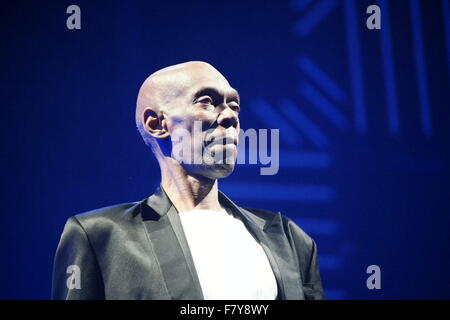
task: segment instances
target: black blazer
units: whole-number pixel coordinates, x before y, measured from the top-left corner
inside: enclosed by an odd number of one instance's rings
[[[142,201],[117,205],[96,210],[70,217],[66,224],[57,249],[54,261],[52,292],[52,299],[204,299],[191,254],[176,209],[160,186],[152,196]],[[229,212],[241,218],[248,230],[262,246],[267,255],[277,281],[278,289],[278,299],[323,299],[323,292],[317,260],[317,250],[315,242],[289,218],[270,212],[239,207],[219,191],[219,202]],[[72,265],[78,266],[80,271],[80,288],[68,289],[67,280],[71,275],[67,267]]]

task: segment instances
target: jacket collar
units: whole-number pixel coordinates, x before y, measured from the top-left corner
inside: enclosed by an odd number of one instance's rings
[[[276,214],[271,220],[266,220],[258,217],[246,210],[238,206],[230,199],[223,193],[219,189],[219,201],[227,210],[234,214],[244,218],[250,222],[253,226],[265,231],[272,229],[277,229],[281,227],[282,219],[280,213]],[[163,216],[167,214],[172,207],[176,210],[167,195],[162,186],[159,186],[151,196],[143,201],[148,206],[152,208],[158,215]]]
[[[158,262],[165,281],[168,298],[177,300],[184,299],[196,300],[204,298],[194,264],[177,210],[173,205],[161,185],[156,190],[154,194],[141,202],[141,211],[142,217],[152,249]],[[281,213],[276,214],[272,219],[266,220],[234,204],[226,195],[219,191],[219,202],[228,212],[240,217],[246,227],[262,246],[267,255],[278,284],[278,298],[286,299],[286,283],[289,279],[280,271],[284,268],[285,260],[281,255],[285,253],[286,247],[285,240],[282,236],[282,228]]]

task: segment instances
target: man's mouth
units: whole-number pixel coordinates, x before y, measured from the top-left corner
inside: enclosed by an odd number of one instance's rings
[[[219,145],[223,145],[232,144],[237,145],[237,137],[231,136],[220,136],[218,137],[212,137],[207,139],[205,145],[206,146]]]

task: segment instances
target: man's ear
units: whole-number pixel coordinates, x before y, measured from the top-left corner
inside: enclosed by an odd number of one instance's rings
[[[167,127],[167,122],[162,113],[158,114],[148,106],[144,111],[144,127],[147,132],[154,138],[163,139],[169,137],[169,133]]]

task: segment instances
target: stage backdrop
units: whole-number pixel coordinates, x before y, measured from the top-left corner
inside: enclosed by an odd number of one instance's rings
[[[165,66],[191,60],[205,60],[220,70],[240,92],[242,99],[241,121],[243,129],[280,129],[280,169],[277,175],[260,176],[260,165],[239,165],[231,176],[219,184],[221,189],[240,205],[278,211],[293,219],[317,241],[325,295],[330,299],[450,298],[450,260],[449,239],[450,213],[449,132],[450,22],[449,1],[388,0],[202,1],[75,1],[42,2],[16,1],[2,5],[0,22],[1,104],[1,166],[0,299],[46,299],[50,297],[52,261],[65,221],[69,216],[103,206],[143,199],[152,193],[159,183],[159,169],[151,153],[144,145],[135,127],[134,114],[136,95],[141,83],[150,73]],[[81,29],[68,30],[66,8],[74,3],[81,8]],[[377,4],[381,10],[381,30],[366,28],[367,8]],[[378,265],[381,271],[381,289],[369,290],[366,285],[369,265]]]

